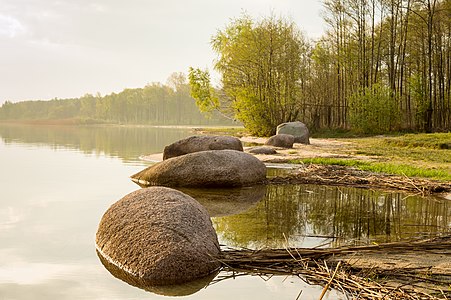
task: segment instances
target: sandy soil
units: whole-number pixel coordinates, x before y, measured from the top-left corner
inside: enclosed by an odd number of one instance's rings
[[[310,138],[310,145],[306,145],[297,143],[294,144],[293,148],[289,149],[283,148],[275,148],[278,154],[272,155],[255,155],[256,157],[265,162],[270,162],[274,163],[279,162],[284,162],[295,159],[320,157],[337,158],[356,158],[366,160],[371,158],[367,156],[361,156],[351,155],[349,152],[349,148],[352,143],[333,139],[318,139]],[[268,138],[246,137],[242,137],[241,140],[244,144],[264,144]],[[245,151],[251,147],[245,147]]]
[[[331,139],[316,139],[310,138],[310,145],[298,144],[297,142],[291,149],[281,148],[275,148],[278,154],[272,155],[254,155],[264,162],[278,163],[283,163],[293,159],[318,157],[347,158],[370,159],[372,157],[364,156],[358,156],[349,154],[349,147],[353,143]],[[245,145],[254,144],[262,145],[266,142],[267,138],[247,137],[243,137],[240,139]],[[161,161],[163,155],[161,152],[156,154],[145,155],[140,158],[147,161],[156,162]],[[254,146],[245,146],[244,149],[246,151]]]

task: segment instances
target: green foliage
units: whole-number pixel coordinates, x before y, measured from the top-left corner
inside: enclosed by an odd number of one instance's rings
[[[214,89],[211,85],[210,80],[210,75],[208,70],[203,71],[203,70],[197,68],[195,69],[190,66],[188,76],[190,88],[190,95],[195,99],[197,107],[199,108],[201,112],[205,112],[209,113],[216,109],[219,109],[219,100]]]
[[[233,110],[236,118],[241,121],[251,134],[262,136],[274,135],[277,124],[297,119],[300,109],[299,99],[301,95],[300,83],[302,75],[302,58],[307,48],[306,43],[294,23],[272,17],[256,22],[249,17],[245,15],[235,20],[224,29],[219,31],[212,39],[212,48],[219,55],[214,68],[221,74],[223,96],[219,99]],[[202,71],[191,69],[194,81],[190,81],[194,99],[199,101],[201,111],[216,108],[218,103],[209,85],[209,77]]]
[[[399,120],[399,112],[394,97],[389,89],[380,85],[376,84],[370,88],[366,88],[352,95],[349,100],[349,121],[353,129],[365,133],[378,133],[389,132],[398,126]]]
[[[426,126],[424,118],[427,112],[429,104],[427,98],[427,94],[426,96],[427,89],[423,79],[419,74],[415,74],[410,77],[409,82],[411,94],[412,102],[416,110],[415,117],[417,128],[421,129],[425,129]]]

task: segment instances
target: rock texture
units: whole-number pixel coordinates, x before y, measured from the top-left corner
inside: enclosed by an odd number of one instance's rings
[[[277,154],[277,151],[274,149],[270,147],[261,146],[259,147],[254,147],[247,150],[249,153],[256,154],[270,155]]]
[[[217,270],[220,264],[212,256],[218,255],[220,251],[218,240],[209,216],[204,207],[191,197],[179,191],[163,187],[151,187],[132,192],[111,206],[102,217],[96,236],[96,247],[99,255],[104,260],[122,270],[136,280],[143,281],[148,285],[168,285],[184,283],[206,276]]]
[[[271,137],[266,141],[265,145],[267,145],[284,148],[292,148],[295,140],[294,136],[289,134],[278,134]]]
[[[249,186],[261,183],[266,179],[266,167],[262,162],[250,154],[238,151],[230,150],[219,150],[217,151],[205,151],[188,154],[168,159],[149,167],[138,173],[131,176],[132,180],[142,186],[149,186],[156,185],[180,187],[232,187]]]
[[[230,150],[243,151],[242,142],[237,138],[229,136],[208,136],[204,135],[202,136],[192,136],[185,139],[180,140],[172,144],[165,147],[163,154],[163,160],[191,153],[203,151],[214,150]]]
[[[304,123],[300,122],[286,122],[288,123],[283,123],[277,126],[276,133],[277,135],[282,134],[286,134],[293,135],[295,139],[294,138],[294,143],[310,144],[309,139],[309,131],[307,127]]]

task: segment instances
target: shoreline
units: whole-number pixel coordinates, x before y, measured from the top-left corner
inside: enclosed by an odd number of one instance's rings
[[[328,139],[310,139],[311,145],[295,144],[292,149],[275,148],[278,153],[273,155],[251,154],[264,163],[267,167],[281,169],[287,169],[285,165],[290,164],[290,169],[294,171],[281,175],[273,176],[267,179],[267,183],[272,184],[317,184],[335,186],[345,186],[368,189],[374,188],[384,190],[405,192],[409,194],[418,194],[424,196],[431,195],[446,199],[451,200],[451,182],[446,182],[425,178],[411,177],[359,170],[353,167],[333,165],[313,164],[314,163],[305,164],[301,163],[295,164],[291,163],[293,160],[301,158],[313,158],[317,157],[358,159],[371,161],[373,158],[366,156],[359,156],[345,155],[338,153],[333,153],[332,149],[342,148],[352,143]],[[142,160],[153,163],[157,163],[163,160],[163,153],[157,153],[153,154],[139,156]],[[255,143],[255,141],[262,142],[265,138],[243,137],[240,141]],[[249,153],[248,150],[253,147],[244,147],[244,152]]]

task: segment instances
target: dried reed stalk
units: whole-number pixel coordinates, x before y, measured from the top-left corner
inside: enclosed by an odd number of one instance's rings
[[[353,253],[395,252],[400,253],[404,251],[416,251],[421,255],[427,255],[427,251],[451,250],[451,235],[432,239],[407,242],[398,242],[376,245],[322,249],[298,248],[250,250],[246,249],[230,249],[223,251],[218,259],[222,264],[222,269],[232,275],[221,277],[217,281],[246,274],[250,274],[262,276],[283,275],[291,275],[298,276],[307,283],[324,285],[324,293],[329,287],[342,292],[350,299],[440,299],[451,299],[451,270],[437,274],[423,268],[398,268],[389,270],[374,268],[358,268],[338,258]],[[418,285],[417,282],[426,282],[429,286]],[[451,252],[447,252],[449,256]]]
[[[425,195],[441,193],[451,193],[451,184],[444,182],[418,178],[410,178],[406,176],[397,176],[363,171],[348,167],[325,165],[316,165],[312,164],[307,166],[299,171],[298,173],[285,176],[279,176],[267,179],[269,184],[318,184],[338,186],[351,186],[361,188],[373,188],[395,190],[403,191],[418,194]]]

